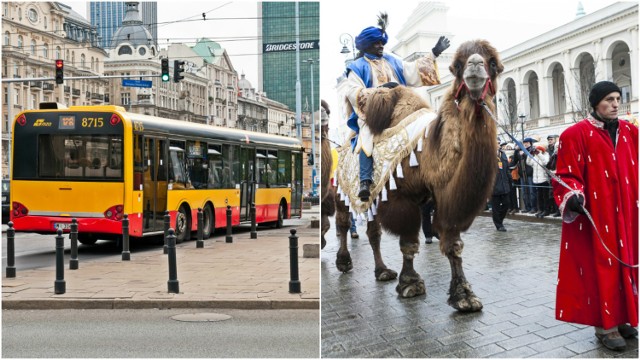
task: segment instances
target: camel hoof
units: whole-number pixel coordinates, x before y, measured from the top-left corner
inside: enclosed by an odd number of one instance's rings
[[[397,272],[387,268],[383,269],[376,269],[375,272],[376,280],[381,281],[388,281],[393,280],[397,278]]]
[[[483,306],[479,298],[473,296],[466,299],[460,299],[457,301],[449,301],[449,305],[455,309],[461,312],[476,312],[482,310]]]
[[[350,255],[345,255],[347,256],[338,257],[336,261],[336,266],[338,270],[344,273],[348,272],[349,271],[353,268],[353,265],[351,260]]]
[[[426,290],[424,282],[421,278],[420,280],[414,282],[408,283],[399,283],[395,289],[402,298],[409,298],[417,296],[426,294]]]

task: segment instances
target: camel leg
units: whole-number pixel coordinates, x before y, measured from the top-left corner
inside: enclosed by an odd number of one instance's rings
[[[474,293],[464,274],[461,255],[464,247],[464,244],[460,237],[460,232],[453,229],[448,229],[440,234],[440,249],[449,258],[452,274],[452,278],[450,284],[448,304],[459,311],[466,312],[473,312],[481,310],[483,306],[479,298]]]
[[[347,236],[351,223],[351,217],[346,207],[342,206],[337,206],[336,217],[335,221],[337,234],[340,242],[340,247],[337,253],[336,265],[337,269],[344,273],[350,271],[353,267],[349,251],[347,247]]]
[[[321,217],[321,250],[322,248],[323,250],[326,245],[325,235],[326,233],[330,228],[330,223],[329,218],[328,216],[323,214]]]
[[[380,243],[382,231],[380,225],[376,220],[367,222],[367,236],[373,251],[374,258],[375,264],[375,269],[374,273],[377,280],[380,281],[387,281],[395,279],[397,276],[397,272],[392,270],[387,267],[382,259],[380,248]]]
[[[400,235],[400,246],[403,257],[403,266],[396,290],[401,297],[408,298],[425,294],[426,290],[424,282],[420,276],[414,269],[413,260],[419,249],[419,240],[418,234],[414,235]]]

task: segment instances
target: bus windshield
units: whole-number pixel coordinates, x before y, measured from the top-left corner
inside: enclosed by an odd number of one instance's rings
[[[123,174],[122,169],[122,135],[73,135],[39,134],[38,139],[38,166],[37,177],[43,179],[67,179],[71,180],[88,179],[94,180],[103,179],[112,181],[122,179]]]

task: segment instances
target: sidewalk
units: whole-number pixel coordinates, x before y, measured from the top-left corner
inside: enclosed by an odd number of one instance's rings
[[[224,233],[204,241],[204,248],[196,249],[196,241],[188,241],[177,245],[177,277],[179,284],[179,294],[168,293],[168,259],[161,247],[154,251],[131,253],[131,261],[122,261],[120,256],[106,256],[98,260],[83,261],[79,258],[79,270],[69,270],[69,264],[65,262],[64,278],[66,285],[66,294],[54,295],[55,267],[26,270],[16,269],[17,277],[6,278],[6,271],[2,268],[2,309],[58,309],[67,308],[90,309],[143,308],[225,308],[248,309],[319,309],[320,290],[319,258],[303,258],[303,244],[319,244],[319,228],[310,228],[311,218],[319,219],[319,206],[304,211],[301,219],[285,220],[285,226],[281,229],[258,228],[258,239],[251,239],[249,230],[233,236],[233,243],[226,243]],[[289,293],[290,270],[289,243],[290,229],[297,229],[300,294]]]

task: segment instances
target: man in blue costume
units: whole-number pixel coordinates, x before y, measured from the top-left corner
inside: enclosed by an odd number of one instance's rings
[[[385,30],[387,23],[387,14],[380,14],[378,21],[379,27],[369,27],[363,30],[355,39],[356,48],[360,51],[356,60],[348,65],[345,73],[346,79],[339,86],[339,91],[344,98],[345,103],[349,117],[347,124],[357,135],[351,139],[354,151],[359,152],[360,172],[360,186],[358,196],[362,201],[369,201],[370,189],[373,179],[373,160],[371,156],[373,148],[373,137],[366,123],[364,115],[368,99],[377,87],[394,87],[399,84],[414,87],[437,85],[440,81],[435,60],[443,51],[449,47],[449,41],[445,36],[441,36],[430,54],[411,62],[405,62],[394,56],[384,53],[384,46],[387,42],[388,36]]]

